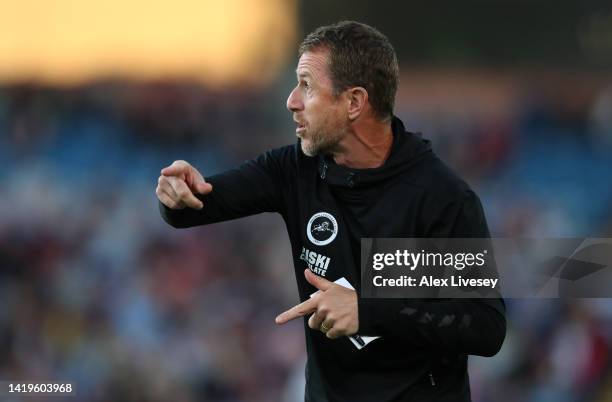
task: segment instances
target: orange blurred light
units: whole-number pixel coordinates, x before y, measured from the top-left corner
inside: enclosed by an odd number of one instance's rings
[[[181,78],[193,79],[214,85],[238,81],[255,82],[266,81],[274,77],[293,48],[296,28],[296,0],[178,0],[170,1],[148,0],[0,0],[0,81],[31,79],[59,84],[72,84],[100,77],[117,76],[130,79]]]

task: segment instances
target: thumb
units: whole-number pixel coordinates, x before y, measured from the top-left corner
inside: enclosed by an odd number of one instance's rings
[[[304,274],[307,281],[312,285],[318,289],[322,291],[324,291],[330,288],[333,284],[333,282],[331,282],[324,278],[317,275],[316,275],[309,270],[311,269],[305,269]]]
[[[204,181],[201,181],[196,184],[196,191],[201,194],[207,194],[213,191],[213,187],[211,184]]]

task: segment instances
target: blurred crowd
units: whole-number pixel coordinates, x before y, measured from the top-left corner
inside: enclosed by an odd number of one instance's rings
[[[159,218],[155,188],[159,170],[176,159],[188,160],[208,175],[220,172],[270,148],[294,142],[292,120],[283,105],[291,84],[255,89],[236,88],[212,89],[185,82],[130,83],[107,81],[64,90],[25,84],[0,87],[0,279],[0,379],[72,381],[77,384],[74,401],[204,401],[227,402],[300,401],[305,357],[302,322],[276,327],[273,317],[298,301],[288,240],[280,216],[260,216],[180,231],[169,227]],[[404,72],[396,110],[408,129],[424,133],[440,156],[463,176],[482,198],[493,237],[612,237],[612,82],[603,78],[587,80],[569,73],[545,76],[502,73],[473,74],[422,73]],[[470,358],[473,401],[612,401],[610,351],[612,336],[612,301],[605,299],[547,300],[508,300],[508,335],[502,351],[495,358]]]

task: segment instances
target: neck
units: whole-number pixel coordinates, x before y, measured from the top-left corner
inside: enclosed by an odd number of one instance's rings
[[[332,152],[333,159],[339,165],[357,169],[376,168],[382,166],[387,159],[390,153],[393,140],[393,135],[391,126],[391,122],[382,122],[372,120],[368,121],[361,121],[352,125],[340,143],[337,150]]]

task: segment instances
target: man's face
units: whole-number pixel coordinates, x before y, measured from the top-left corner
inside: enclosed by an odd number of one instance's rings
[[[329,51],[325,49],[321,49],[303,53],[299,60],[296,71],[298,82],[297,86],[291,92],[287,100],[287,107],[293,114],[294,121],[298,124],[296,134],[301,140],[301,146],[304,153],[309,156],[314,156],[321,153],[325,154],[337,150],[340,142],[344,137],[349,123],[346,109],[346,105],[341,96],[335,97],[333,93],[333,87],[328,67]]]

